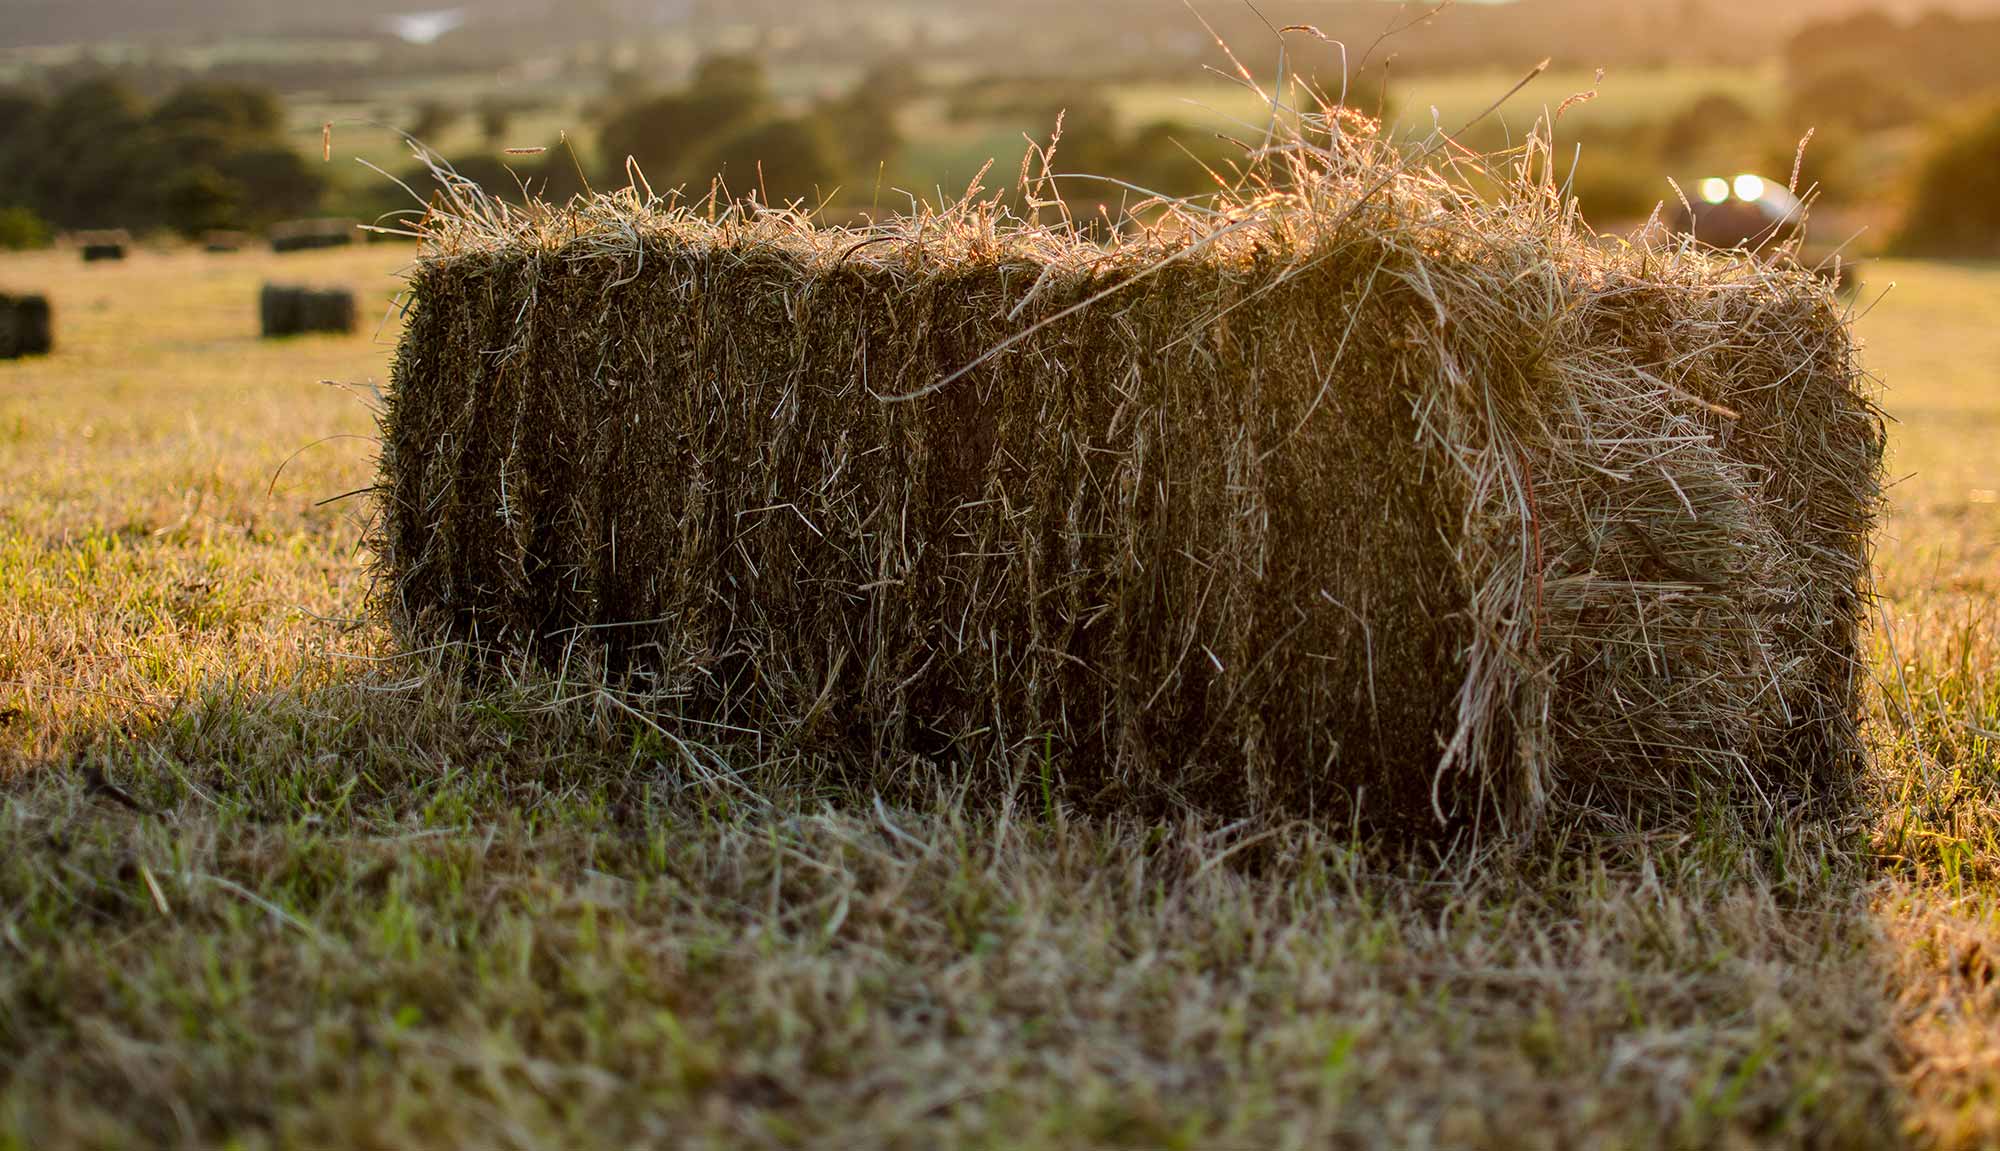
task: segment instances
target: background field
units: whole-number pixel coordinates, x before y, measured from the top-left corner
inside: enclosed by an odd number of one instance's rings
[[[1706,94],[1724,94],[1756,110],[1771,110],[1782,90],[1781,75],[1774,66],[1739,65],[1620,70],[1600,81],[1591,69],[1555,68],[1541,74],[1508,103],[1506,115],[1521,120],[1516,132],[1524,132],[1533,119],[1579,93],[1597,90],[1600,96],[1564,115],[1565,126],[1630,123],[1658,115],[1662,108],[1686,107]],[[1497,67],[1410,76],[1396,82],[1390,120],[1402,134],[1421,136],[1438,124],[1454,131],[1490,106],[1526,76],[1527,66],[1511,72]],[[1260,105],[1242,86],[1218,81],[1208,84],[1154,82],[1118,86],[1112,99],[1127,124],[1176,119],[1224,129],[1260,122]],[[1338,100],[1339,90],[1326,93]]]
[[[782,4],[772,0],[473,0],[427,36],[411,34],[401,0],[371,0],[309,15],[258,0],[30,0],[0,32],[0,248],[36,247],[65,232],[112,227],[198,239],[215,230],[261,231],[302,216],[378,219],[410,203],[369,164],[423,184],[401,133],[413,133],[472,178],[504,193],[521,180],[559,200],[585,188],[623,187],[633,157],[654,189],[705,197],[721,173],[724,194],[821,205],[831,221],[953,200],[989,159],[988,189],[1020,207],[1019,158],[1067,112],[1058,191],[1082,215],[1116,209],[1131,185],[1176,196],[1202,196],[1260,134],[1269,110],[1235,82],[1239,67],[1267,86],[1282,72],[1384,117],[1400,141],[1463,128],[1545,58],[1550,69],[1458,141],[1481,152],[1518,143],[1541,112],[1564,108],[1556,135],[1571,191],[1594,227],[1625,235],[1707,177],[1753,172],[1812,193],[1823,239],[1859,254],[2000,257],[2000,196],[1984,182],[2000,127],[2000,82],[1987,62],[2000,50],[2000,1],[1797,0],[1738,6],[1710,0],[1542,0],[1434,5],[1357,0],[1108,1],[1082,6],[1050,0]]]
[[[1388,859],[1330,830],[1077,822],[1058,810],[977,811],[948,793],[920,811],[827,800],[807,785],[719,775],[694,730],[654,730],[599,687],[521,677],[472,686],[366,621],[362,526],[372,474],[369,402],[398,334],[391,304],[404,247],[284,256],[142,250],[123,265],[85,267],[66,249],[0,257],[0,287],[50,290],[60,324],[55,357],[0,365],[0,1027],[0,1147],[119,1142],[350,1145],[618,1146],[649,1138],[693,1145],[1146,1146],[1602,1145],[1984,1146],[2000,1134],[1996,800],[2000,719],[2000,266],[1882,263],[1867,268],[1861,324],[1895,424],[1893,510],[1881,542],[1885,621],[1875,642],[1877,764],[1866,803],[1845,827],[1717,828],[1692,838],[1545,844],[1482,862]],[[380,319],[352,338],[257,341],[253,297],[264,278],[354,285]]]

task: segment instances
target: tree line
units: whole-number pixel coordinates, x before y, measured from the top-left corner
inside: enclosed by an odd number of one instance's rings
[[[255,227],[316,211],[325,191],[323,177],[285,137],[283,107],[271,92],[241,85],[190,83],[151,103],[114,77],[82,79],[50,96],[26,90],[0,91],[0,210],[17,233],[38,226],[59,229],[120,227],[145,230],[168,228],[194,237],[211,230]]]
[[[622,187],[631,176],[628,159],[655,193],[678,189],[684,200],[754,200],[772,206],[799,204],[817,208],[840,191],[832,216],[850,215],[899,185],[936,195],[936,161],[909,155],[901,119],[916,100],[936,93],[914,69],[896,60],[876,64],[845,90],[804,104],[780,100],[761,59],[743,54],[717,54],[699,61],[684,84],[663,89],[649,87],[640,75],[613,76],[609,93],[596,110],[594,148],[551,147],[533,157],[503,155],[494,146],[495,130],[483,126],[484,151],[447,156],[456,172],[492,192],[560,201],[588,187]],[[947,117],[957,123],[1006,121],[1045,141],[1061,119],[1058,170],[1102,176],[1169,195],[1198,194],[1216,187],[1211,170],[1227,172],[1244,148],[1176,122],[1161,120],[1126,129],[1102,90],[1092,85],[1013,82],[988,75],[942,92]],[[1070,180],[1060,189],[1069,199],[1094,201],[1124,195],[1116,183]],[[423,108],[410,134],[442,133],[463,110]],[[1012,182],[1018,151],[1003,156],[989,185]]]

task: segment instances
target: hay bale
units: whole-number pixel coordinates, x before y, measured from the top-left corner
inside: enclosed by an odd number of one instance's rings
[[[126,258],[131,244],[131,235],[121,230],[78,233],[75,239],[84,262],[122,261]]]
[[[346,246],[354,243],[360,226],[357,222],[349,219],[325,218],[291,221],[275,225],[270,231],[270,241],[273,252],[284,253]]]
[[[753,729],[879,787],[938,768],[997,790],[1049,773],[1085,806],[1365,816],[1386,827],[1529,826],[1553,809],[1655,822],[1719,800],[1782,803],[1841,792],[1858,759],[1856,654],[1883,438],[1838,303],[1805,272],[1679,249],[1605,251],[1543,177],[1479,203],[1351,133],[1277,174],[1277,193],[1135,232],[1110,250],[977,204],[861,232],[816,228],[793,213],[738,209],[715,220],[628,193],[521,213],[454,185],[454,211],[433,213],[384,418],[378,556],[390,613],[407,633],[572,661],[589,652],[654,686],[704,732]]]
[[[203,238],[203,250],[210,254],[231,254],[245,250],[253,245],[254,237],[244,231],[214,230],[205,234]]]
[[[267,339],[314,333],[351,333],[356,327],[357,310],[354,292],[344,289],[324,289],[272,284],[265,284],[261,290],[259,303],[262,334]]]
[[[6,329],[6,335],[0,335],[0,358],[17,358],[48,355],[53,349],[52,310],[46,297],[41,295],[0,296],[0,313],[4,313],[5,319],[0,321],[0,328]]]
[[[11,295],[0,293],[0,360],[47,355],[53,349],[51,309],[46,297],[38,295]]]

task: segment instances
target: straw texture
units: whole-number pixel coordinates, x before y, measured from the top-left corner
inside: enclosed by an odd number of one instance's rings
[[[864,785],[942,770],[997,790],[1048,779],[1082,806],[1365,818],[1395,828],[1530,827],[1555,807],[1638,823],[1678,818],[1710,801],[1788,803],[1838,794],[1856,763],[1856,656],[1883,437],[1838,301],[1810,273],[1769,260],[1608,248],[1579,227],[1531,141],[1502,193],[1475,198],[1457,181],[1332,118],[1260,158],[1251,178],[1210,205],[1147,204],[1110,247],[972,196],[948,211],[852,231],[755,205],[694,211],[633,190],[559,206],[507,207],[452,179],[430,219],[384,421],[378,556],[386,609],[411,636],[533,652],[556,667],[588,657],[644,689],[675,720],[746,731],[827,760]]]

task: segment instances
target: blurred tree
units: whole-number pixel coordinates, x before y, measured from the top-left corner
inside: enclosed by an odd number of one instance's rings
[[[1764,134],[1764,143],[1747,166],[1749,170],[1782,184],[1791,184],[1794,167],[1798,168],[1797,193],[1802,196],[1810,195],[1821,205],[1844,204],[1876,189],[1864,163],[1856,132],[1841,125],[1821,126],[1791,120]],[[1800,142],[1810,129],[1812,134],[1801,153]]]
[[[1877,9],[1869,8],[1831,19],[1812,23],[1799,30],[1786,45],[1785,57],[1788,73],[1795,79],[1828,69],[1846,70],[1857,65],[1866,66],[1872,61],[1879,63],[1883,52],[1899,43],[1904,29],[1893,17]]]
[[[407,134],[419,141],[434,146],[457,124],[462,114],[460,109],[438,100],[424,100],[417,106]]]
[[[240,85],[194,84],[177,90],[152,110],[150,124],[161,154],[159,168],[167,175],[161,189],[164,223],[192,237],[211,230],[266,223],[315,212],[323,195],[325,180],[300,153],[283,143],[284,114],[277,97],[269,91]]]
[[[45,110],[45,102],[37,96],[25,90],[12,88],[0,88],[0,147],[4,147],[32,125],[33,120]]]
[[[560,203],[584,191],[583,182],[568,147],[558,144],[535,156],[508,156],[481,153],[451,158],[451,166],[459,176],[476,184],[489,194],[506,201],[518,203],[525,198]],[[418,170],[405,175],[404,182],[420,193],[433,184],[428,171]]]
[[[604,95],[610,108],[619,108],[638,102],[646,97],[650,90],[647,74],[638,68],[628,66],[616,68],[609,72],[604,78]]]
[[[838,146],[843,168],[851,179],[869,178],[884,165],[893,164],[904,146],[899,120],[903,107],[922,89],[919,78],[906,64],[895,62],[876,66],[864,75],[847,95],[822,105],[817,111]]]
[[[45,103],[30,93],[11,89],[0,89],[0,205],[24,203],[31,197],[32,147],[41,129],[41,122],[46,113]]]
[[[1056,142],[1053,170],[1060,173],[1113,174],[1126,157],[1126,145],[1120,134],[1116,110],[1100,91],[1094,88],[1074,91],[1046,101],[1029,116],[1034,125],[1028,135],[1037,136],[1045,142],[1053,135],[1059,117],[1061,124],[1060,138]],[[1082,182],[1070,182],[1078,195],[1095,200],[1102,198],[1102,188],[1083,189]]]
[[[505,145],[505,138],[511,127],[515,112],[514,106],[497,99],[488,99],[479,106],[479,121],[482,141],[490,147],[501,147]]]
[[[216,169],[232,185],[240,189],[243,196],[242,213],[245,223],[266,223],[315,214],[321,206],[327,183],[316,158],[309,159],[279,141],[242,144],[221,159]]]
[[[1865,133],[1906,126],[1920,121],[1926,116],[1925,100],[1912,83],[1871,67],[1846,67],[1811,74],[1793,89],[1789,101],[1792,120],[1824,126],[1837,125]]]
[[[24,207],[0,207],[0,250],[20,250],[46,247],[51,238],[49,229],[35,213]]]
[[[64,90],[37,121],[39,129],[27,150],[31,163],[29,205],[60,227],[148,226],[157,221],[158,158],[146,131],[143,107],[137,95],[120,82],[93,78]]]
[[[759,202],[779,206],[801,201],[811,208],[834,191],[841,172],[839,149],[825,125],[816,117],[770,119],[745,124],[719,137],[691,161],[692,171],[720,176],[730,198],[743,199],[755,194]]]
[[[1037,118],[1041,124],[1028,134],[1055,143],[1049,173],[1069,177],[1055,181],[1054,188],[1066,206],[1072,220],[1081,223],[1098,239],[1107,239],[1110,225],[1105,216],[1116,219],[1120,205],[1133,202],[1141,196],[1101,177],[1130,181],[1130,151],[1120,129],[1115,109],[1098,89],[1075,91],[1047,105]],[[1033,176],[1041,175],[1039,161],[1030,169]]]
[[[769,117],[773,101],[761,63],[750,57],[727,55],[703,59],[686,89],[624,105],[603,126],[600,137],[603,159],[615,183],[623,183],[626,157],[635,158],[650,180],[662,190],[673,183],[706,178],[711,172],[695,173],[694,158],[721,138]]]
[[[706,57],[698,63],[689,91],[694,98],[716,107],[741,102],[760,104],[770,100],[768,79],[763,63],[755,56],[740,54],[719,54]]]
[[[1799,31],[1785,47],[1787,78],[1800,91],[1823,77],[1867,74],[1908,84],[1932,96],[1964,97],[1989,92],[2000,85],[1991,61],[2000,56],[2000,14],[1960,14],[1938,6],[1906,24],[1874,8],[1811,24]]]
[[[196,125],[221,130],[236,136],[252,135],[271,136],[283,131],[283,112],[276,96],[271,91],[241,85],[196,83],[180,88],[155,108],[151,117],[154,124],[167,130]]]
[[[1727,146],[1731,140],[1739,140],[1756,125],[1756,113],[1739,98],[1725,92],[1709,92],[1700,96],[1691,104],[1668,119],[1663,130],[1660,149],[1666,158],[1676,163],[1684,163],[1701,157],[1715,145]]]
[[[161,189],[161,204],[166,224],[185,236],[198,237],[209,231],[231,229],[238,226],[245,197],[244,189],[207,164],[184,166],[174,173]]]
[[[1123,148],[1124,157],[1113,174],[1131,183],[1163,195],[1181,197],[1203,195],[1219,191],[1226,184],[1233,184],[1244,159],[1243,149],[1213,133],[1171,121],[1155,121],[1140,128]]]
[[[324,181],[302,156],[284,143],[282,106],[270,92],[239,85],[201,83],[180,88],[148,110],[131,89],[116,81],[93,76],[65,88],[48,105],[19,94],[0,94],[0,206],[16,205],[62,228],[117,227],[142,229],[165,224],[193,234],[213,228],[239,226],[309,212],[320,200]]]
[[[1656,159],[1644,154],[1623,153],[1608,148],[1585,148],[1568,178],[1570,195],[1574,197],[1587,223],[1598,229],[1623,229],[1644,223],[1657,207],[1675,195]]]
[[[923,72],[909,59],[902,56],[893,56],[878,62],[868,69],[857,84],[857,89],[866,90],[876,99],[901,106],[923,94],[925,87]]]
[[[1919,172],[1912,201],[1894,246],[1905,254],[1957,258],[1987,258],[2000,256],[2000,138],[2000,105],[1995,105],[1971,119],[1942,126]]]

